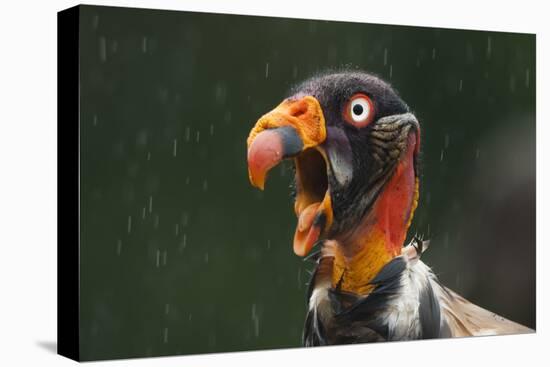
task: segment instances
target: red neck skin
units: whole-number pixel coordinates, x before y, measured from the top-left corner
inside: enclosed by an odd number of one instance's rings
[[[376,219],[377,217],[376,225],[385,235],[385,243],[388,251],[396,256],[401,252],[412,217],[417,204],[418,197],[418,188],[414,164],[414,158],[416,147],[416,140],[414,135],[410,134],[408,138],[408,147],[402,159],[397,166],[396,171],[388,183],[375,205]]]

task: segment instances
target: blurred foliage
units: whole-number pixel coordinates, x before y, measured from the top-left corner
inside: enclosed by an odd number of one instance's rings
[[[265,193],[248,185],[245,138],[257,118],[280,102],[293,84],[326,69],[356,68],[376,73],[394,85],[422,123],[422,185],[420,202],[411,232],[416,231],[433,240],[425,258],[445,284],[484,307],[529,326],[535,326],[535,35],[259,17],[84,6],[81,10],[80,40],[81,126],[81,358],[98,359],[244,350],[299,346],[306,305],[305,296],[309,267],[293,254],[291,244],[295,223],[288,187],[292,174],[287,163],[273,172]]]

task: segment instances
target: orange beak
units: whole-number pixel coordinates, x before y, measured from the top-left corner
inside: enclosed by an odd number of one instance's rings
[[[323,160],[324,154],[319,145],[325,141],[327,135],[324,116],[320,105],[317,99],[311,96],[307,96],[297,99],[286,99],[274,109],[260,118],[251,131],[247,140],[248,150],[248,164],[249,178],[252,185],[263,190],[268,172],[285,158],[295,158],[296,172],[297,195],[295,205],[295,212],[299,219],[294,238],[294,250],[297,255],[304,256],[309,252],[324,231],[332,223],[332,209],[326,181],[326,165],[318,162]]]

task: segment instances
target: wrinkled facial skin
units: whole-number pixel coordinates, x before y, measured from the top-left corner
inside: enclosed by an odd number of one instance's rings
[[[409,113],[409,108],[392,89],[389,85],[377,78],[364,73],[357,73],[348,78],[342,78],[337,74],[328,75],[305,82],[294,89],[292,99],[298,99],[308,95],[315,97],[320,103],[326,121],[327,139],[320,147],[325,153],[328,161],[327,176],[333,211],[333,222],[326,235],[330,238],[337,237],[354,228],[363,217],[367,214],[385,182],[389,179],[405,148],[408,132],[414,130],[417,135],[418,126],[406,119],[393,121],[391,117]],[[366,94],[374,103],[374,114],[373,122],[359,129],[345,121],[342,117],[349,98],[358,93]]]

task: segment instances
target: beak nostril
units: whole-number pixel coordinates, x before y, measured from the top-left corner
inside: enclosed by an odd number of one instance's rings
[[[295,104],[290,112],[291,116],[298,118],[302,116],[307,114],[308,110],[308,106],[307,103],[297,103],[299,104]]]

